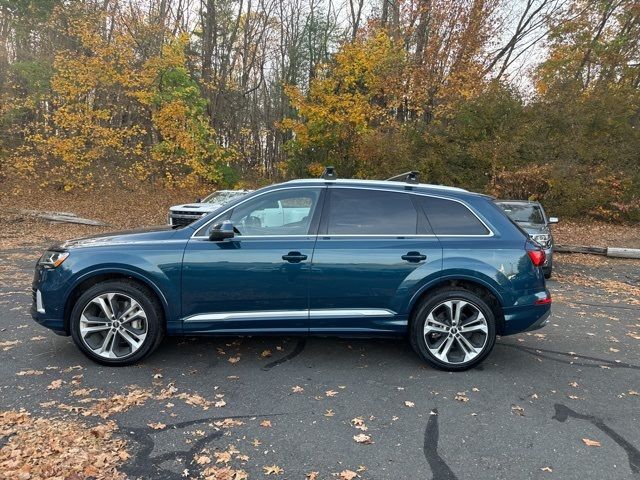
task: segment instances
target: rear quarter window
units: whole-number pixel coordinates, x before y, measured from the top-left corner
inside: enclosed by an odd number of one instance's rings
[[[463,204],[456,201],[433,197],[423,196],[417,196],[418,202],[426,215],[433,230],[436,235],[488,235],[490,232],[471,210]]]

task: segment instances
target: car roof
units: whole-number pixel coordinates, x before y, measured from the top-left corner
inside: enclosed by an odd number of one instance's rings
[[[373,180],[355,179],[319,179],[301,179],[291,180],[279,185],[299,185],[312,186],[323,185],[358,186],[378,187],[381,188],[399,190],[405,190],[409,189],[413,190],[429,192],[436,194],[439,193],[464,194],[476,196],[485,196],[482,194],[468,191],[462,188],[439,185],[420,183],[416,184],[399,181]]]

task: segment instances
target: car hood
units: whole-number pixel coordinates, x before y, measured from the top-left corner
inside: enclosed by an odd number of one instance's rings
[[[529,234],[551,234],[550,230],[548,226],[544,224],[535,224],[531,223],[519,222],[519,226],[525,230]]]
[[[165,241],[171,238],[176,234],[176,230],[168,226],[160,226],[142,229],[102,234],[83,238],[68,240],[54,247],[56,249],[69,249],[117,245],[129,245],[137,243],[142,243],[158,241]]]
[[[185,210],[199,212],[212,212],[222,206],[222,204],[214,203],[197,203],[193,204],[186,204],[178,205],[170,207],[170,211],[176,211]]]

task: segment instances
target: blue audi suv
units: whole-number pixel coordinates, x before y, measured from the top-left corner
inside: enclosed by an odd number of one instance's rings
[[[165,335],[235,335],[406,336],[419,356],[435,367],[451,371],[468,369],[480,363],[491,352],[497,337],[540,328],[549,320],[551,298],[543,276],[544,251],[499,208],[490,197],[460,189],[418,183],[412,175],[401,181],[374,181],[339,179],[330,174],[320,179],[296,180],[263,188],[233,201],[182,229],[166,227],[66,241],[47,250],[37,262],[33,284],[33,319],[61,335],[70,335],[81,351],[96,362],[108,365],[127,365],[141,360],[158,346]]]

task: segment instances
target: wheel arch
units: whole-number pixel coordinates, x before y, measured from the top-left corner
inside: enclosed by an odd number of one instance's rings
[[[64,307],[64,329],[68,335],[70,332],[70,321],[75,302],[86,290],[100,283],[115,280],[125,280],[132,281],[148,289],[154,295],[161,306],[164,319],[165,327],[168,319],[169,311],[167,299],[155,283],[135,272],[124,270],[101,270],[89,273],[78,279],[67,296]]]
[[[423,300],[437,291],[449,288],[461,288],[469,291],[479,296],[486,301],[494,313],[496,321],[496,326],[497,332],[500,336],[504,330],[504,317],[502,296],[496,288],[487,282],[481,280],[476,277],[441,277],[436,281],[426,285],[413,296],[410,302],[408,310],[409,314],[409,323],[411,324],[413,320],[413,315]]]

